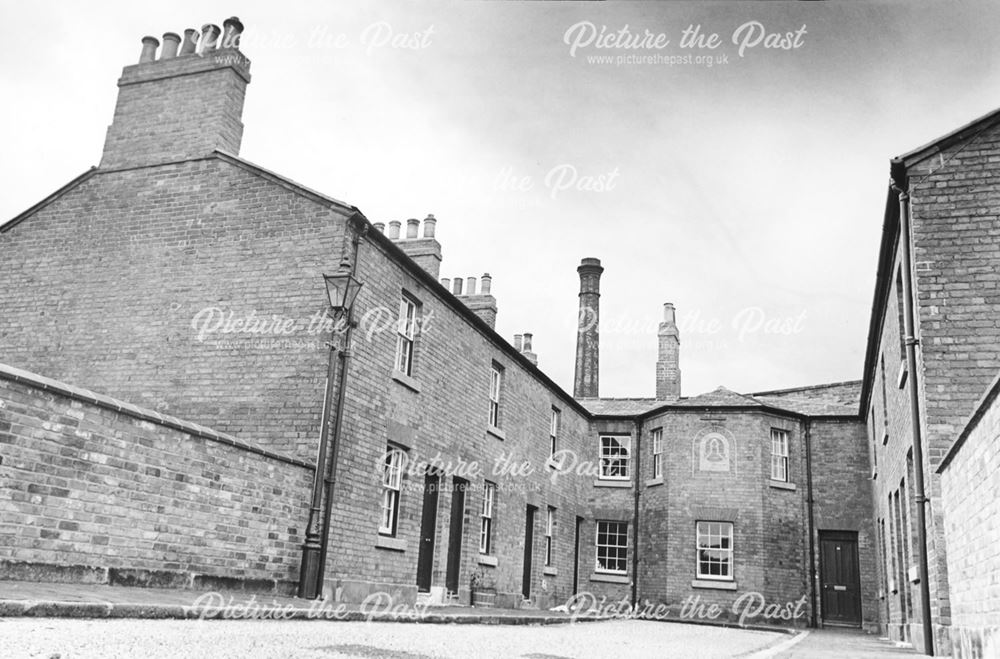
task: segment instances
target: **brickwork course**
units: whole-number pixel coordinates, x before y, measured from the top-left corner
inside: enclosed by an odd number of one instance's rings
[[[997,190],[983,182],[991,179],[998,166],[999,115],[995,111],[919,149],[894,159],[890,169],[895,184],[908,190],[911,221],[912,273],[902,267],[899,196],[892,188],[888,191],[879,266],[870,328],[861,409],[867,425],[873,466],[872,483],[876,529],[880,537],[879,594],[881,615],[890,638],[922,645],[921,586],[918,581],[919,545],[916,524],[915,468],[924,472],[927,526],[928,584],[935,649],[941,654],[951,651],[953,615],[949,551],[956,549],[945,531],[949,524],[968,524],[964,511],[951,509],[942,496],[941,476],[936,472],[982,394],[1000,369],[1000,299],[995,295],[1000,260]],[[909,373],[905,357],[903,277],[912,278],[916,374]],[[913,465],[913,428],[909,390],[915,374],[923,450],[923,465]],[[954,478],[969,479],[970,486],[980,486],[974,471]]]
[[[891,285],[878,288],[870,354],[885,354],[891,377],[883,406],[870,358],[864,381],[744,394],[722,389],[696,396],[681,396],[678,335],[669,304],[658,335],[656,399],[598,398],[599,335],[595,316],[577,334],[576,399],[540,371],[527,335],[512,344],[494,330],[498,306],[487,277],[443,280],[435,217],[372,224],[358,209],[246,161],[238,155],[250,62],[236,47],[156,59],[155,50],[122,71],[118,103],[100,163],[0,229],[0,305],[0,473],[14,507],[1,516],[0,577],[197,587],[221,584],[286,594],[295,586],[321,429],[330,338],[322,276],[336,271],[345,257],[361,282],[342,407],[331,410],[329,428],[340,427],[331,498],[321,504],[332,516],[324,594],[352,603],[383,591],[402,602],[471,603],[472,575],[484,577],[502,608],[550,608],[589,592],[596,602],[647,602],[713,622],[740,622],[739,601],[761,602],[752,622],[798,626],[843,623],[910,639],[914,592],[902,571],[887,574],[880,521],[889,517],[889,496],[906,475],[907,399],[897,383],[900,343]],[[946,169],[922,173],[925,190],[947,190],[914,202],[924,398],[930,465],[937,465],[996,359],[995,324],[980,327],[977,309],[993,299],[958,284],[971,272],[992,271],[991,219],[974,220],[943,243],[956,249],[936,256],[934,238],[950,228],[949,209],[980,208],[978,187]],[[404,452],[410,464],[439,459],[435,506],[427,507],[425,473],[403,470],[393,530],[380,532],[385,454],[390,447]],[[732,527],[728,573],[717,580],[699,576],[698,522]],[[948,623],[940,481],[932,478],[932,574],[941,626]],[[856,586],[824,578],[829,543],[855,555]],[[580,307],[598,314],[600,261],[582,259]],[[409,363],[400,370],[398,314],[404,299],[416,310]],[[623,532],[622,564],[604,570],[596,558],[609,525]],[[486,480],[496,485],[490,551],[479,552]],[[953,144],[955,162],[992,167],[984,139],[972,151]],[[623,471],[602,474],[602,445],[627,448]],[[787,439],[787,476],[773,475],[774,432]],[[491,371],[499,371],[498,417],[491,419]],[[555,441],[564,461],[549,461],[553,413],[559,417]],[[205,98],[196,115],[170,109],[190,98]],[[840,611],[835,588],[849,590],[856,607]],[[653,434],[662,445],[660,475],[654,474]],[[552,508],[551,561],[546,564],[547,518]],[[417,586],[423,551],[429,585]],[[889,257],[881,275],[889,283],[895,271]]]

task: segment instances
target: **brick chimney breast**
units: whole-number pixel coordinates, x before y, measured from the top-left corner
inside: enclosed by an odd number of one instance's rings
[[[160,58],[155,58],[159,41],[152,37],[144,38],[139,63],[125,67],[118,82],[119,94],[112,124],[108,130],[100,167],[106,170],[158,164],[205,156],[218,149],[238,156],[243,133],[242,114],[246,88],[250,80],[250,62],[237,47],[243,27],[235,17],[226,21],[226,39],[220,39],[221,29],[214,25],[206,25],[201,35],[198,53],[194,50],[198,32],[192,29],[185,30],[183,39],[173,32],[166,32]]]
[[[670,303],[664,303],[664,318],[658,328],[658,360],[656,366],[656,401],[674,401],[680,398],[681,375],[679,367],[679,333],[676,323],[674,304]]]

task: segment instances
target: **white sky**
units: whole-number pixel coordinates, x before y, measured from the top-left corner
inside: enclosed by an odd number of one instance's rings
[[[663,301],[675,302],[681,324],[681,364],[685,396],[723,385],[746,392],[860,378],[890,157],[915,148],[996,107],[999,6],[991,2],[755,3],[332,2],[328,3],[174,1],[154,4],[37,2],[0,8],[0,142],[4,149],[0,222],[14,216],[99,161],[122,66],[137,62],[141,36],[220,22],[236,12],[248,28],[242,49],[252,61],[241,156],[358,207],[374,222],[436,214],[446,277],[493,274],[501,335],[533,331],[542,368],[571,392],[578,283],[575,268],[583,256],[603,261],[601,395],[652,396],[657,326]],[[671,43],[661,50],[579,48],[573,58],[563,35],[581,20],[616,31],[664,33]],[[759,21],[770,33],[807,29],[797,50],[748,48],[741,59],[730,37],[747,21]],[[707,54],[728,57],[728,63],[620,66],[587,62],[587,56]],[[552,190],[545,178],[560,165],[582,177],[614,176],[610,191]],[[692,23],[723,40],[714,51],[679,48],[682,31]],[[373,42],[390,34],[425,47],[410,50]],[[526,177],[531,189],[518,191],[511,180]]]

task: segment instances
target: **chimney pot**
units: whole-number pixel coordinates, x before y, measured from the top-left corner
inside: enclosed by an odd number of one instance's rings
[[[418,234],[420,222],[418,219],[411,219],[413,218],[407,220],[406,239],[414,239],[418,238]]]
[[[373,227],[380,233],[384,234],[385,230],[385,224],[381,222],[375,222],[374,224],[373,222]]]
[[[424,220],[423,233],[423,238],[435,238],[436,223],[436,219],[433,214],[428,214]]]
[[[245,28],[238,18],[234,16],[227,19],[223,22],[224,34],[220,48],[238,48],[241,35]]]
[[[150,36],[142,37],[142,49],[139,61],[139,63],[145,63],[155,61],[156,50],[159,45],[159,41],[154,37]]]
[[[476,295],[476,277],[468,277],[466,280],[466,295]]]
[[[664,303],[664,322],[671,323],[675,323],[675,309],[673,304],[668,302],[669,303]]]
[[[181,37],[175,33],[171,32],[167,32],[163,34],[163,48],[161,52],[160,59],[162,60],[174,58],[177,54],[181,41]]]
[[[463,279],[459,277],[455,277],[453,281],[453,294],[460,297],[463,293]]]
[[[441,277],[440,282],[445,289],[450,290],[451,286],[451,279],[449,278],[442,278]]]
[[[389,221],[389,230],[388,237],[392,240],[398,240],[400,237],[401,222],[397,220]]]
[[[181,56],[193,54],[196,50],[198,35],[198,31],[192,28],[184,29],[184,35],[182,45],[179,54]]]
[[[531,352],[532,348],[533,333],[523,333],[523,352]]]
[[[522,334],[514,334],[514,347],[519,353],[522,352]]]
[[[216,48],[221,34],[221,29],[219,26],[212,24],[206,24],[202,26],[201,37],[200,52],[203,53],[212,51]]]
[[[489,273],[484,273],[480,279],[481,283],[481,295],[491,295],[491,286],[492,278]]]

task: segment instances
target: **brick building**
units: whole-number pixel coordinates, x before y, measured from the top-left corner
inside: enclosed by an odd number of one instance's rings
[[[909,638],[914,594],[903,562],[884,570],[907,502],[905,402],[897,383],[900,344],[894,308],[895,233],[888,221],[864,381],[743,394],[722,388],[697,396],[681,396],[680,343],[672,305],[664,305],[653,399],[612,399],[599,397],[600,261],[586,258],[580,264],[580,322],[573,396],[541,371],[528,333],[509,341],[494,330],[498,306],[489,276],[443,279],[435,218],[371,223],[358,209],[246,161],[238,155],[250,62],[238,49],[240,22],[231,18],[223,26],[145,39],[140,61],[122,72],[118,103],[99,164],[0,228],[0,395],[0,469],[12,509],[0,512],[0,575],[158,585],[230,585],[283,592],[295,589],[323,425],[340,438],[323,470],[332,469],[325,588],[333,598],[354,602],[381,591],[403,600],[469,601],[472,576],[493,586],[500,606],[555,606],[576,594],[665,604],[673,614],[739,620],[747,605],[762,605],[750,620],[787,624],[890,625],[897,637]],[[952,298],[951,276],[964,277],[979,249],[934,257],[929,237],[939,210],[913,202],[925,396],[931,461],[943,458],[965,402],[995,362],[994,348],[971,349],[978,331],[965,335],[965,363],[956,364],[939,298],[978,304],[974,292]],[[363,285],[354,307],[355,327],[343,392],[329,375],[323,277],[345,260]],[[930,167],[920,184],[962,184]],[[932,557],[932,580],[944,579],[943,551]],[[323,422],[328,379],[330,399],[344,399]],[[927,159],[915,155],[907,165],[917,171]]]
[[[963,435],[975,436],[961,452],[955,442],[980,398],[1000,370],[1000,299],[995,291],[1000,265],[998,193],[989,182],[999,168],[1000,111],[996,111],[891,162],[892,184],[888,192],[861,399],[861,411],[867,423],[872,462],[873,496],[880,560],[880,612],[891,637],[937,653],[958,652],[982,631],[981,620],[969,615],[977,606],[996,611],[996,599],[969,600],[982,594],[968,581],[975,580],[976,559],[970,559],[969,534],[983,533],[995,543],[987,518],[972,514],[966,491],[981,488],[986,480],[981,470],[969,468],[969,455],[985,450],[982,427],[966,429]],[[951,494],[944,499],[941,471],[946,469]],[[928,609],[934,648],[924,636]],[[926,579],[921,578],[921,547],[926,547]],[[981,503],[989,510],[997,493],[991,492]],[[943,462],[950,449],[954,454],[950,468]],[[926,517],[921,540],[920,508]],[[962,622],[958,623],[958,601],[961,597]]]

